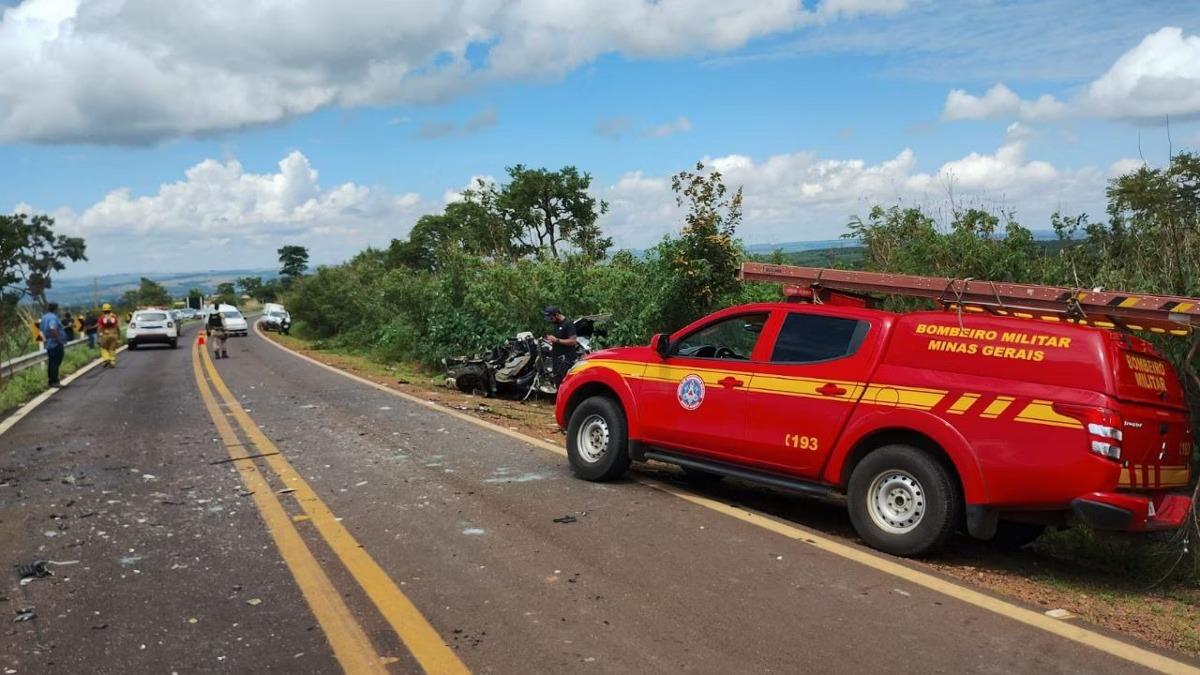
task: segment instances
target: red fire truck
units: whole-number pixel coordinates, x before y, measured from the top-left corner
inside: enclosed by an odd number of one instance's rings
[[[570,466],[584,480],[604,481],[621,476],[633,460],[655,460],[679,465],[691,480],[708,481],[730,476],[817,496],[845,495],[854,528],[868,545],[892,554],[917,556],[934,551],[959,527],[978,539],[998,538],[1013,546],[1033,540],[1046,526],[1082,523],[1099,529],[1141,531],[1181,527],[1193,508],[1188,493],[1194,443],[1183,391],[1176,372],[1138,331],[1189,336],[1200,323],[1200,300],[1194,299],[746,263],[742,279],[788,283],[791,301],[731,307],[699,320],[670,335],[656,335],[648,347],[605,349],[575,364],[559,389],[556,417],[566,431]],[[870,308],[865,291],[933,298],[944,309],[900,314]]]

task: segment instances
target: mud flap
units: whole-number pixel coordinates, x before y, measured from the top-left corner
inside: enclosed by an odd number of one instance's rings
[[[974,538],[982,540],[990,540],[995,536],[999,523],[998,513],[995,509],[982,505],[968,505],[966,507],[966,526],[968,534]]]

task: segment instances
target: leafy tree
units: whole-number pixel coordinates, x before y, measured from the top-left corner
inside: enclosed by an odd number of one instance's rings
[[[309,254],[307,248],[296,245],[286,245],[278,249],[281,276],[285,286],[290,284],[296,279],[303,276],[308,268]]]
[[[187,291],[187,301],[188,307],[199,310],[203,305],[204,292],[198,288],[192,288]]]
[[[146,277],[142,277],[139,282],[139,286],[136,292],[137,305],[142,306],[151,306],[164,307],[170,305],[172,301],[170,294],[164,286]]]
[[[278,277],[262,283],[254,297],[263,303],[272,302],[276,302],[283,291],[281,283]]]
[[[675,329],[727,302],[740,289],[736,276],[743,254],[735,235],[742,218],[742,187],[730,194],[719,171],[706,172],[703,163],[698,162],[694,171],[682,171],[671,178],[677,204],[686,209],[682,231],[677,238],[667,237],[657,248],[657,256],[664,269],[664,297],[656,311],[662,314],[664,328]]]
[[[261,301],[261,294],[263,286],[263,281],[261,277],[248,277],[238,278],[235,282],[236,286],[240,289],[242,294],[252,297]]]
[[[996,214],[975,208],[956,210],[948,228],[943,228],[919,208],[884,207],[874,206],[865,220],[856,216],[849,221],[846,237],[858,239],[866,248],[865,267],[875,270],[920,275],[1014,281],[1040,281],[1043,273],[1039,250],[1031,231],[1020,225],[1011,213]]]
[[[222,282],[217,285],[215,303],[222,304],[237,305],[238,297],[234,282]]]
[[[608,204],[587,194],[591,184],[591,176],[570,165],[554,172],[544,169],[531,169],[519,164],[506,168],[510,181],[497,192],[495,203],[497,209],[509,223],[536,240],[536,250],[554,259],[559,259],[561,245],[565,243],[575,247],[586,257],[597,260],[603,258],[612,244],[611,238],[605,237],[597,223],[598,217],[607,212]]]
[[[46,293],[52,286],[52,273],[65,269],[66,261],[75,262],[87,259],[85,242],[82,238],[57,235],[53,232],[54,219],[44,215],[15,214],[11,215],[0,215],[0,289],[12,303],[28,296],[44,307],[47,303]]]

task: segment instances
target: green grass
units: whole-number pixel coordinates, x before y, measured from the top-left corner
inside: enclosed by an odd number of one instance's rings
[[[31,400],[47,389],[46,367],[43,363],[26,369],[0,382],[0,414],[5,414]],[[67,348],[59,376],[64,378],[99,357],[99,349],[90,350],[84,345]]]
[[[1060,531],[1049,530],[1032,545],[1033,550],[1051,557],[1095,569],[1125,580],[1132,586],[1155,589],[1160,592],[1168,592],[1173,588],[1200,588],[1200,559],[1194,542],[1184,543],[1182,531],[1168,533],[1135,535],[1102,533],[1083,527],[1074,527]]]

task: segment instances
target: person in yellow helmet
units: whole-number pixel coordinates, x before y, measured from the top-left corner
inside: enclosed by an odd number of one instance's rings
[[[101,358],[103,362],[103,367],[112,368],[116,366],[116,352],[120,343],[120,322],[118,317],[113,311],[111,305],[106,303],[102,307],[102,313],[97,322],[100,335]]]

